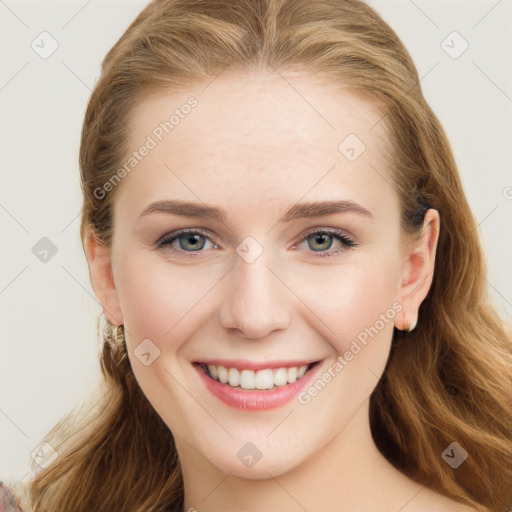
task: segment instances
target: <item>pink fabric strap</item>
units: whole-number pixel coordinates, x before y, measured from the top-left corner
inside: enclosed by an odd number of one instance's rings
[[[8,487],[4,483],[0,481],[0,512],[23,512],[17,503],[12,493]]]

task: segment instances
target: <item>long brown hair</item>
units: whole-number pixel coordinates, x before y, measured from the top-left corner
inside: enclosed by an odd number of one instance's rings
[[[510,336],[487,299],[484,260],[474,220],[463,191],[450,146],[441,125],[424,99],[414,63],[395,33],[372,8],[358,0],[154,0],[139,15],[103,60],[102,74],[93,91],[84,120],[80,153],[81,184],[84,197],[81,228],[82,243],[89,227],[100,242],[110,247],[112,236],[112,205],[120,186],[105,195],[97,192],[115,175],[125,158],[127,134],[126,119],[134,104],[150,90],[160,88],[180,90],[213,79],[229,66],[243,69],[266,68],[280,72],[297,65],[362,94],[379,105],[391,145],[391,167],[401,206],[403,230],[418,232],[426,204],[440,211],[441,227],[433,285],[420,308],[417,328],[410,333],[395,331],[389,361],[370,401],[370,423],[375,443],[392,464],[418,482],[482,512],[502,512],[511,504],[512,458],[510,394],[511,379]],[[173,436],[137,385],[127,355],[122,328],[104,322],[100,360],[104,381],[86,411],[74,412],[58,423],[45,439],[60,453],[57,459],[27,484],[27,499],[36,512],[181,510],[183,503],[183,483]],[[455,470],[444,461],[441,453],[454,441],[468,453],[468,458]]]

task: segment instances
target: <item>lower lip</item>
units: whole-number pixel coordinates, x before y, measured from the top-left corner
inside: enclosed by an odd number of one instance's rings
[[[270,390],[246,390],[232,387],[227,384],[221,383],[205,374],[204,370],[197,364],[193,364],[209,391],[228,406],[249,411],[259,411],[271,409],[279,407],[293,399],[312,379],[319,369],[320,365],[316,363],[303,377],[294,383],[290,384]]]

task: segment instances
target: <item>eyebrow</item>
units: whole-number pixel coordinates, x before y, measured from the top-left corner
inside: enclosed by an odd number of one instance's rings
[[[350,212],[372,219],[373,215],[368,209],[357,203],[351,200],[333,200],[329,201],[320,201],[300,203],[293,205],[278,221],[278,223],[289,222],[296,219],[328,215],[332,214]],[[143,209],[138,219],[154,213],[163,213],[194,217],[213,218],[225,224],[227,217],[226,211],[220,208],[198,203],[178,200],[161,200],[152,203]]]

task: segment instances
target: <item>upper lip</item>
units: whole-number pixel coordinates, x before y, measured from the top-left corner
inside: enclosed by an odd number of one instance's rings
[[[235,368],[241,370],[245,369],[257,371],[258,370],[280,368],[299,367],[317,362],[317,360],[301,360],[293,361],[289,360],[271,361],[259,362],[243,360],[213,359],[209,359],[207,360],[199,360],[195,362],[199,364],[219,366],[223,366],[226,368]]]

